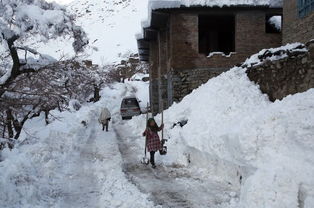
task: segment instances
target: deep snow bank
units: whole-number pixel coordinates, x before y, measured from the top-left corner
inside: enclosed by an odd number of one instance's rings
[[[175,104],[164,112],[166,129],[165,130],[166,138],[169,138],[168,146],[169,154],[161,160],[166,164],[172,164],[189,165],[187,160],[191,162],[190,166],[200,168],[207,169],[211,177],[216,177],[220,180],[225,180],[237,187],[241,182],[240,208],[297,208],[299,204],[304,204],[304,207],[309,208],[314,206],[314,124],[314,88],[302,94],[290,96],[281,101],[269,102],[266,96],[261,93],[258,87],[248,79],[244,68],[235,68],[209,81],[186,97],[179,104]],[[134,119],[126,125],[134,129],[134,133],[139,135],[145,126],[145,117],[141,116]],[[173,127],[174,123],[187,119],[187,124],[182,127],[178,126]],[[160,123],[160,115],[155,118]]]

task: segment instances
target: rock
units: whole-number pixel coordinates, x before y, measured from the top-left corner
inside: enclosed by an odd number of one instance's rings
[[[308,61],[307,57],[304,57],[301,61],[302,64],[306,64]]]

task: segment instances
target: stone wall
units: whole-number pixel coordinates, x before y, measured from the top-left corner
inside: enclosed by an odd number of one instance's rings
[[[268,95],[268,96],[271,101],[280,100],[289,95],[304,92],[311,88],[314,88],[314,41],[307,44],[308,52],[303,52],[299,51],[289,52],[286,57],[279,60],[273,61],[266,61],[262,64],[257,66],[251,67],[247,70],[248,77],[253,81],[259,85],[262,92]]]
[[[201,85],[205,83],[210,79],[215,77],[228,70],[230,69],[226,68],[212,69],[199,68],[197,69],[189,70],[173,71],[169,72],[168,79],[168,84],[170,84],[173,86],[169,87],[168,88],[168,92],[169,90],[172,94],[172,99],[169,104],[172,104],[172,102],[180,102],[183,98]]]
[[[300,18],[298,14],[297,1],[298,0],[284,0],[284,8],[283,13],[284,17],[283,32],[283,43],[301,42],[304,43],[308,42],[310,40],[314,39],[314,12],[303,18]]]

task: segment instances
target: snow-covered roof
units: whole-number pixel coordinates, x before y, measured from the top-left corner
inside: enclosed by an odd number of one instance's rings
[[[186,7],[201,6],[208,7],[212,7],[216,6],[220,7],[227,6],[267,6],[276,8],[277,7],[282,7],[283,0],[149,0],[149,6],[151,10],[166,8],[178,8],[183,6]]]
[[[146,20],[142,21],[142,28],[146,28],[151,26],[151,20],[152,12],[153,10],[162,9],[172,9],[186,7],[252,7],[263,6],[273,8],[282,8],[283,2],[283,0],[148,0],[148,15]],[[143,38],[143,33],[136,34],[136,38],[139,39]]]

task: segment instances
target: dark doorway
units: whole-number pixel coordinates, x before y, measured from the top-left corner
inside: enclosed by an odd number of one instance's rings
[[[223,16],[203,15],[199,15],[199,53],[207,55],[212,52],[223,52],[228,55],[230,52],[235,52],[235,16]]]

